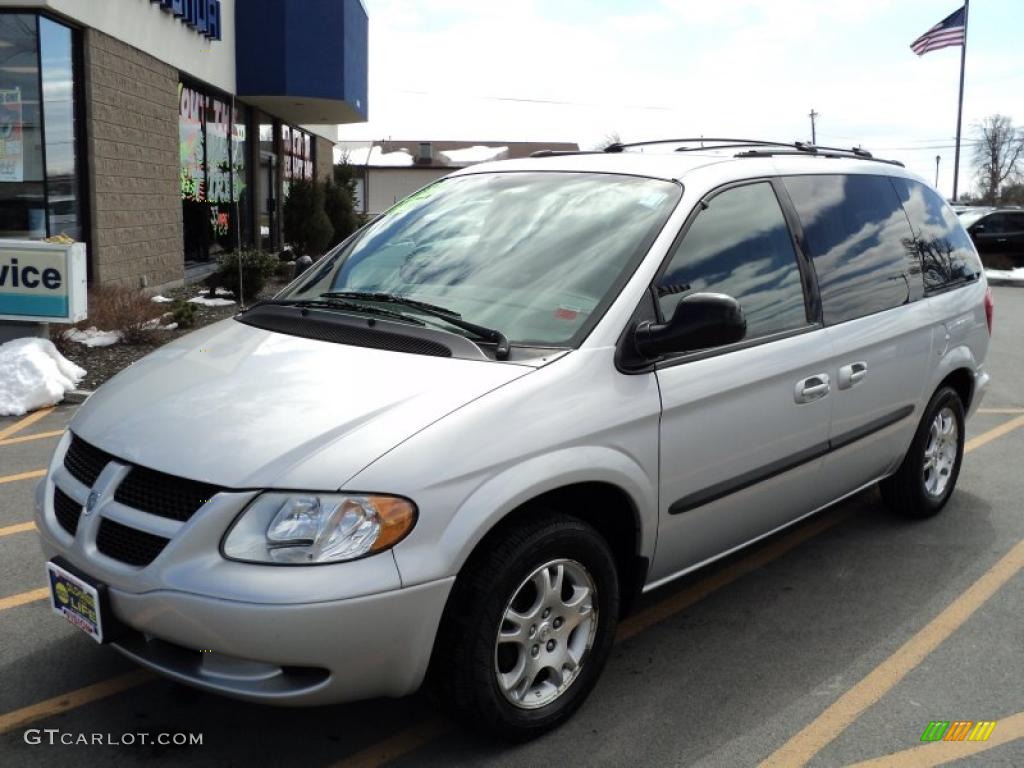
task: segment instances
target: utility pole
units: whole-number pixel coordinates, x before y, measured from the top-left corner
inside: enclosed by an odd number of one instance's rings
[[[812,108],[812,109],[809,115],[811,121],[812,135],[812,144],[816,144],[816,119],[821,115],[818,113]]]
[[[939,180],[939,169],[941,157],[940,155],[936,155],[935,160],[936,165],[935,180],[935,187],[938,188]]]

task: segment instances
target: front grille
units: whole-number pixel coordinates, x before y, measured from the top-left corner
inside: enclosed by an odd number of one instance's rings
[[[96,540],[96,546],[100,552],[116,560],[135,566],[145,566],[152,562],[160,553],[170,540],[141,531],[105,518],[101,520]]]
[[[114,457],[97,448],[93,447],[77,436],[73,435],[71,443],[64,457],[64,465],[70,474],[87,487],[92,487],[102,470]]]
[[[134,466],[115,491],[115,500],[130,507],[167,518],[184,522],[188,520],[203,504],[223,489],[216,486],[166,474],[142,467]]]
[[[55,516],[58,522],[71,536],[75,536],[79,520],[82,510],[82,505],[75,501],[70,497],[58,488],[55,488],[53,501]]]

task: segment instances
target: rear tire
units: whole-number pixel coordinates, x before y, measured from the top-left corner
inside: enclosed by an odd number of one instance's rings
[[[441,701],[459,721],[509,741],[525,741],[541,735],[565,722],[582,704],[593,687],[610,653],[617,625],[620,597],[615,561],[606,541],[595,529],[577,519],[557,513],[547,513],[496,531],[471,557],[457,579],[438,634],[431,669],[431,686]]]
[[[912,443],[897,473],[879,483],[882,497],[893,512],[909,518],[922,519],[934,516],[943,509],[956,485],[963,458],[965,411],[957,391],[945,385],[935,393],[927,406]]]

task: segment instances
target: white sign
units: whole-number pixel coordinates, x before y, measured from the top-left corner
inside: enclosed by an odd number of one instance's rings
[[[83,242],[68,245],[22,240],[0,240],[0,320],[51,322],[76,322],[87,317],[86,264],[86,250]]]

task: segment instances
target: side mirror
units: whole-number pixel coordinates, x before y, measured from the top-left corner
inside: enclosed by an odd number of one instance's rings
[[[742,340],[746,332],[746,322],[742,309],[736,299],[728,295],[715,293],[697,293],[686,297],[679,302],[669,322],[662,324],[642,323],[636,329],[634,335],[636,349],[648,360],[662,355],[716,347]]]

